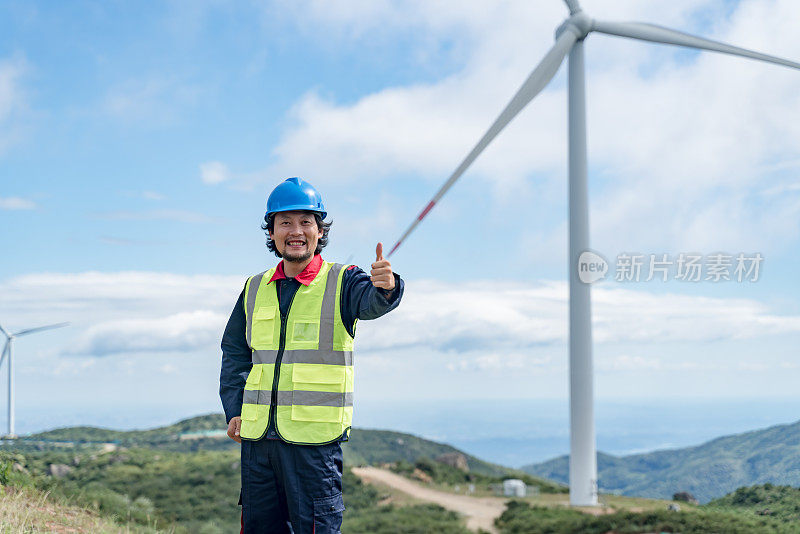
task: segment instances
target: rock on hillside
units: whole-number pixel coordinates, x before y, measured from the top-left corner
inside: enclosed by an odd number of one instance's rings
[[[469,472],[469,468],[466,456],[461,453],[446,453],[436,457],[436,461],[455,468],[460,470],[464,472]]]

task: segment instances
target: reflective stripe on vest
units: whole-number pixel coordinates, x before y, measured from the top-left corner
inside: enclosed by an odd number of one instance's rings
[[[344,265],[324,262],[319,272],[309,285],[298,288],[286,318],[282,321],[275,283],[269,283],[275,269],[250,277],[245,288],[246,340],[252,351],[253,366],[247,378],[243,400],[241,438],[246,439],[260,439],[264,435],[269,421],[276,364],[280,358],[277,381],[275,422],[278,433],[284,440],[294,443],[319,444],[336,440],[351,426],[353,399],[353,340],[342,322],[340,312],[340,298]]]

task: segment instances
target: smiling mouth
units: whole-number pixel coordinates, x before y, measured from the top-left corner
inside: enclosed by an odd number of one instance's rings
[[[292,247],[296,247],[305,246],[306,242],[304,241],[294,240],[290,240],[292,241],[287,241],[287,245]]]

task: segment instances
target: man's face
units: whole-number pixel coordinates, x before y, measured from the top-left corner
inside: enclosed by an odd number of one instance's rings
[[[274,242],[276,248],[286,261],[293,262],[302,262],[311,258],[316,250],[318,240],[323,236],[323,232],[317,225],[313,212],[295,211],[287,211],[274,214],[273,229],[270,233],[270,237]]]

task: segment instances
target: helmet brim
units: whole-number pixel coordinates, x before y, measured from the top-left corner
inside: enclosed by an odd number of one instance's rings
[[[327,212],[314,209],[312,209],[307,205],[298,204],[298,205],[283,206],[279,209],[265,212],[265,220],[268,220],[270,216],[276,213],[292,211],[300,211],[311,212],[319,214],[323,220],[327,216]]]

